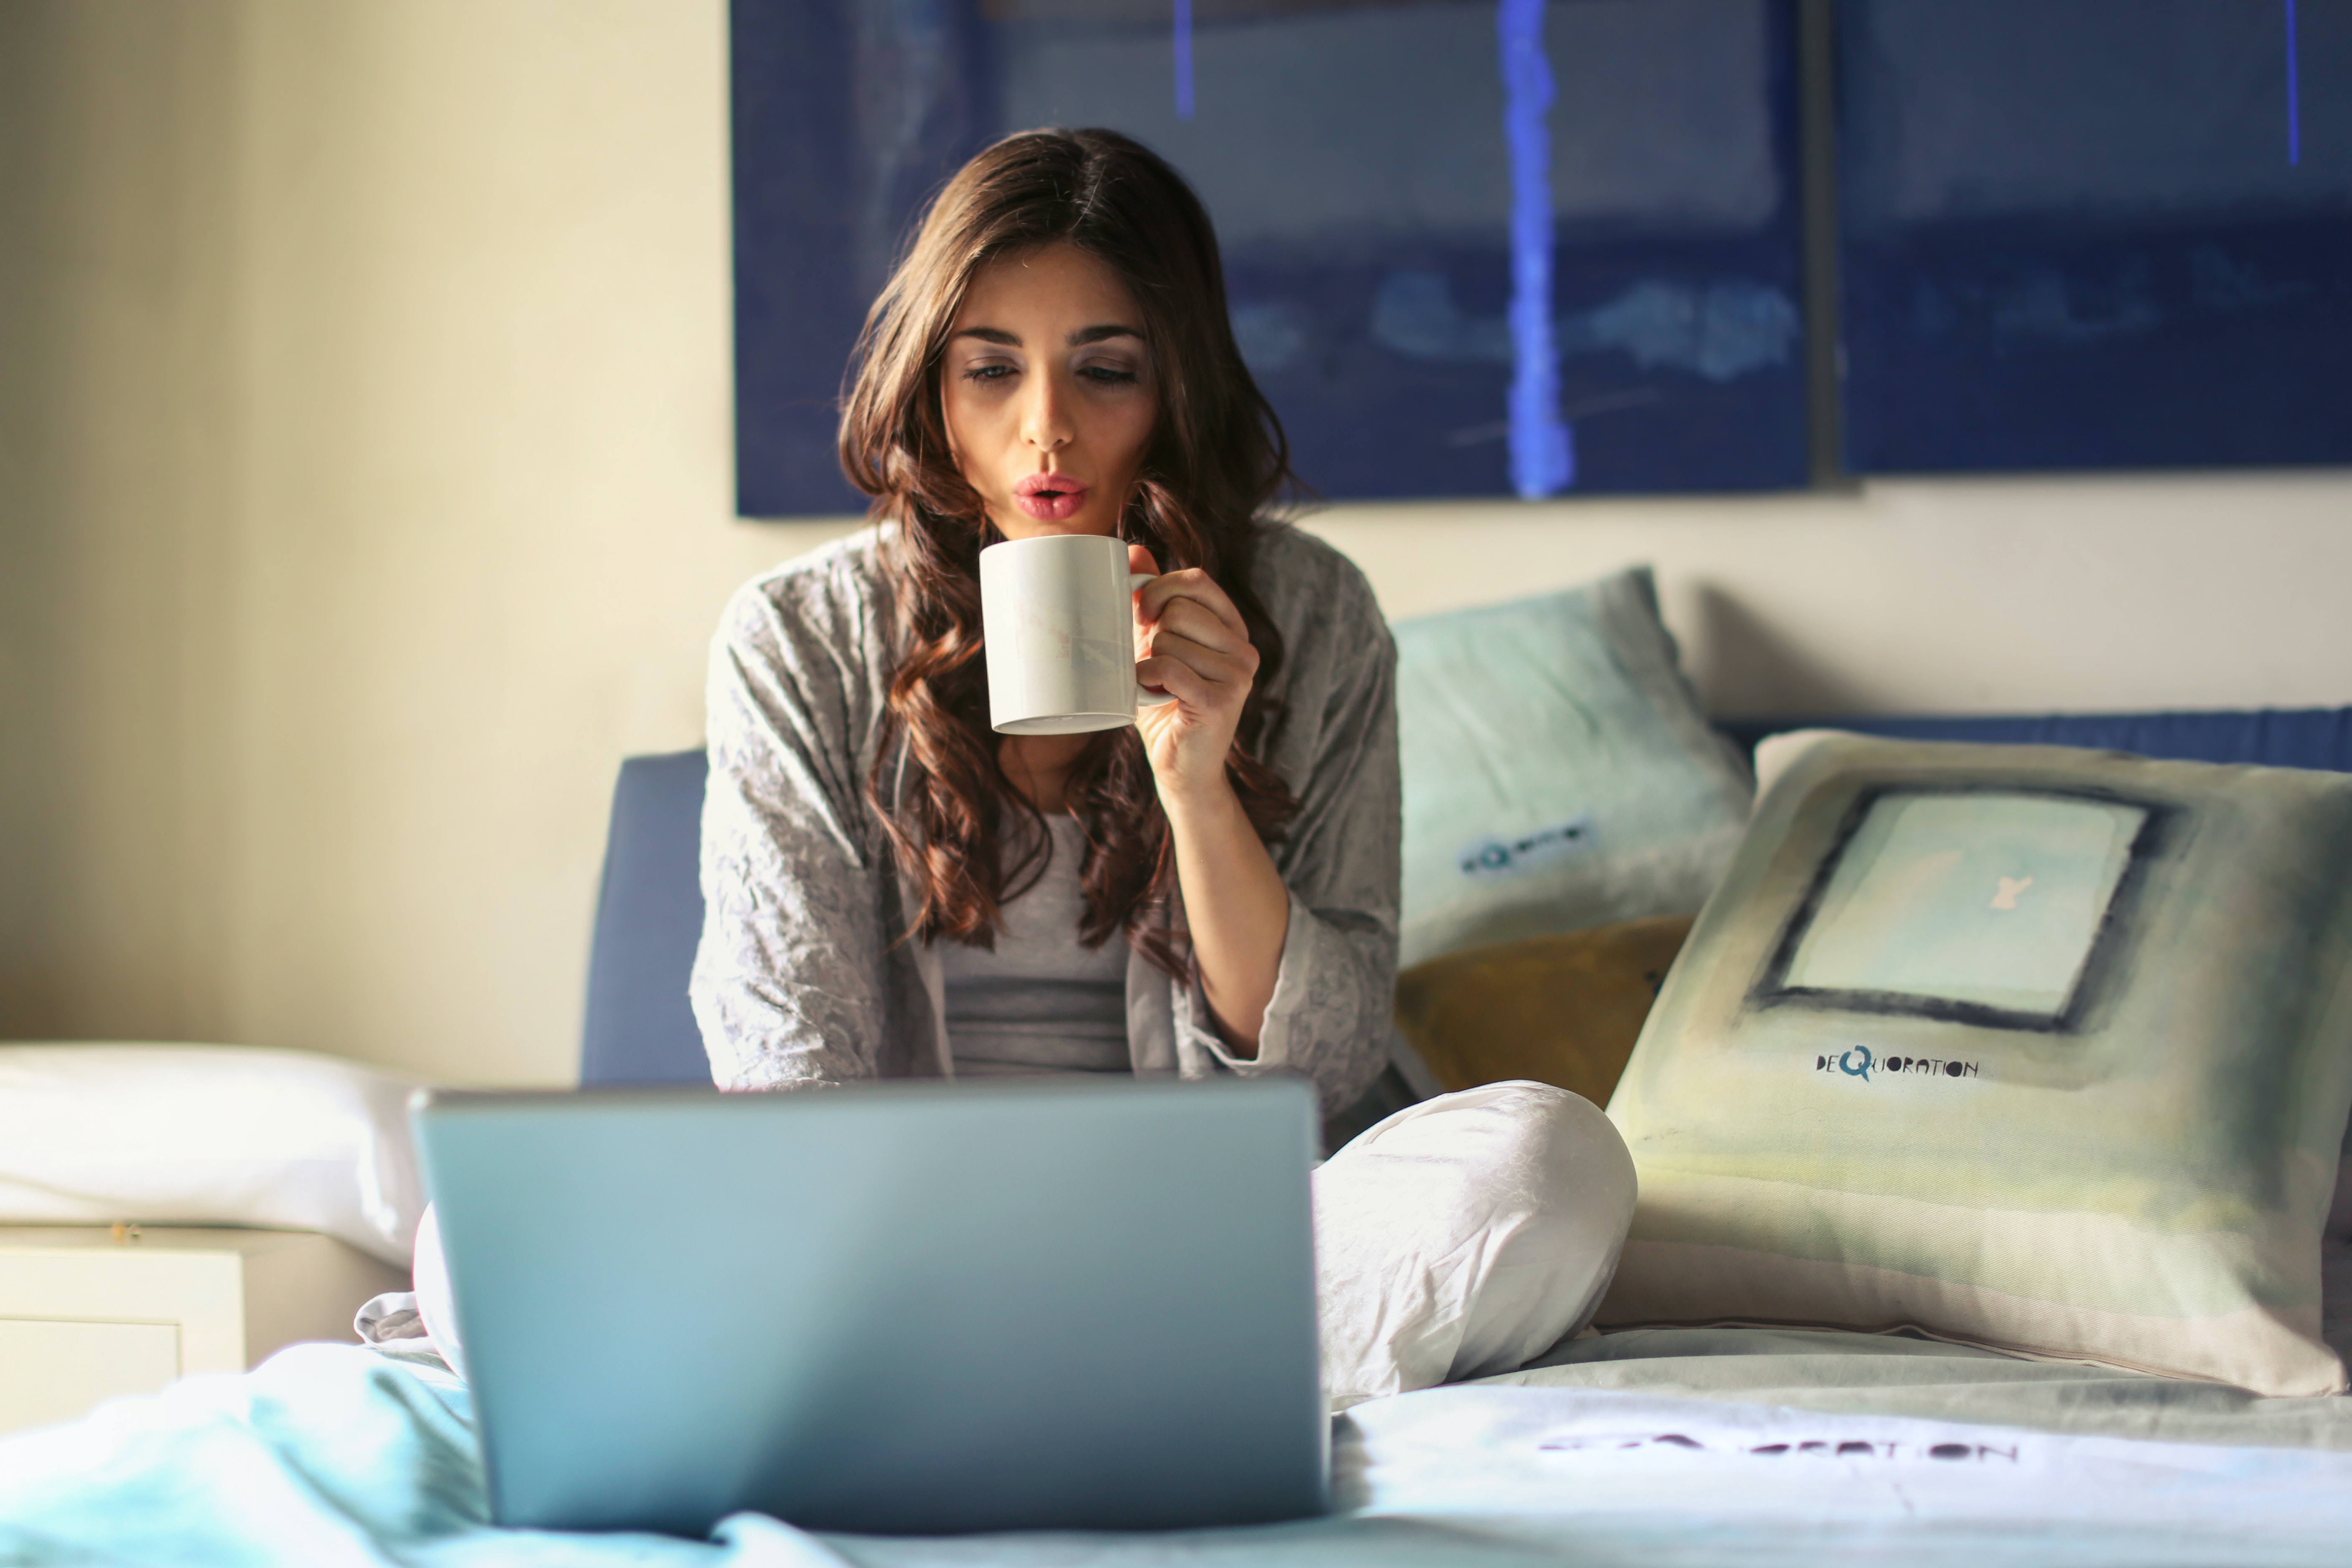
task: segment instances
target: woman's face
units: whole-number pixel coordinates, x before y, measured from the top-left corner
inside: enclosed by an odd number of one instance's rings
[[[1077,247],[1058,243],[1037,251],[993,260],[975,273],[950,331],[940,370],[940,396],[947,436],[961,475],[982,499],[991,522],[1010,541],[1058,533],[1114,535],[1156,426],[1159,397],[1142,315],[1121,279],[1105,264]]]

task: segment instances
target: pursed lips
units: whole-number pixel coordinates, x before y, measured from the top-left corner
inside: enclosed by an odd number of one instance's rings
[[[1083,503],[1089,487],[1060,472],[1027,475],[1014,485],[1014,500],[1021,510],[1038,521],[1065,521],[1073,516]]]

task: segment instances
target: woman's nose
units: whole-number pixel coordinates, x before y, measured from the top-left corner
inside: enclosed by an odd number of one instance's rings
[[[1051,375],[1031,377],[1024,409],[1024,437],[1027,443],[1045,452],[1052,452],[1073,437],[1063,396]]]

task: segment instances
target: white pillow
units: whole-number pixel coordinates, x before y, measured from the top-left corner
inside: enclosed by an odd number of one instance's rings
[[[122,1222],[247,1226],[320,1231],[398,1267],[406,1268],[425,1196],[407,1124],[405,1105],[421,1081],[327,1056],[290,1050],[179,1044],[0,1044],[0,1223],[80,1224]]]
[[[1394,626],[1403,820],[1399,966],[1406,968],[1465,949],[1698,910],[1730,860],[1752,800],[1746,761],[1707,724],[1659,613],[1651,569],[1638,565],[1566,591],[1402,622]]]
[[[1319,1326],[1325,1392],[1334,1413],[1375,1397],[1516,1369],[1584,1326],[1606,1290],[1636,1204],[1634,1167],[1614,1126],[1597,1108],[1566,1089],[1526,1080],[1510,1080],[1441,1096],[1401,1110],[1360,1135],[1314,1172],[1313,1196]]]

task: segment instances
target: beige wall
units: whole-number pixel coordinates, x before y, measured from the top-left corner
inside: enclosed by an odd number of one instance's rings
[[[603,816],[617,757],[698,739],[699,649],[727,589],[806,534],[730,519],[723,9],[714,3],[311,5],[310,1],[12,4],[0,7],[0,1036],[187,1037],[315,1047],[467,1079],[561,1081],[571,1068]]]
[[[1351,508],[1318,524],[1369,571],[1391,616],[1401,617],[1559,584],[1635,560],[1656,563],[1666,608],[1700,688],[1717,712],[1776,714],[1928,710],[2025,711],[2352,704],[2352,472],[2330,470],[2209,476],[1915,481],[1873,485],[1848,495],[1515,506]]]
[[[698,740],[701,644],[730,585],[842,526],[742,524],[730,518],[723,6],[716,0],[421,0],[354,7],[293,0],[13,0],[0,11],[0,1037],[207,1038],[318,1047],[467,1081],[562,1082],[571,1074],[606,795],[619,757]],[[2352,702],[2352,647],[2336,606],[2352,570],[2352,479],[2331,475],[1907,484],[1843,496],[1562,505],[1342,508],[1315,524],[1364,563],[1394,615],[1507,596],[1650,558],[1705,689],[1727,711]]]

